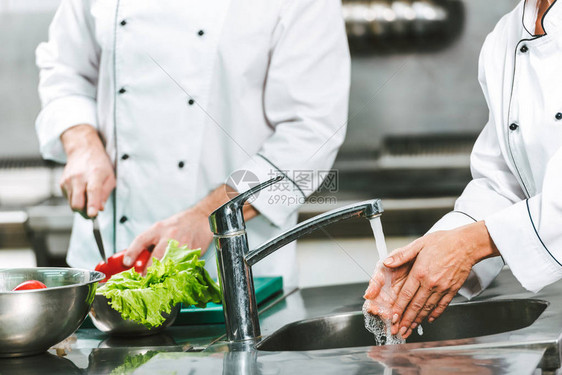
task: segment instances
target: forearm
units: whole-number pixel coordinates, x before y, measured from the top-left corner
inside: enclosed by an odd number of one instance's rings
[[[197,210],[208,216],[218,208],[227,202],[235,196],[239,194],[235,189],[225,184],[223,184],[214,190],[193,207],[193,209]],[[258,215],[260,213],[250,204],[246,203],[243,208],[243,214],[246,221],[250,220]]]

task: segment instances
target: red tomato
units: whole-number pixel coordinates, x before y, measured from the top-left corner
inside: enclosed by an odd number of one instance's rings
[[[43,289],[47,288],[47,286],[41,282],[36,280],[30,280],[22,283],[11,290],[13,291],[28,290],[39,289]]]

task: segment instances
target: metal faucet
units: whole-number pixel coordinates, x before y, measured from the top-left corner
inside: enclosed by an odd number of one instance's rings
[[[382,215],[383,210],[381,202],[378,198],[335,209],[307,220],[250,251],[242,209],[246,201],[262,190],[282,180],[284,176],[279,176],[254,187],[234,198],[213,212],[209,218],[211,229],[213,233],[219,271],[219,279],[223,302],[227,339],[231,341],[240,341],[257,339],[261,335],[251,267],[283,246],[299,238],[304,235],[334,222],[354,217],[365,217],[369,219]]]

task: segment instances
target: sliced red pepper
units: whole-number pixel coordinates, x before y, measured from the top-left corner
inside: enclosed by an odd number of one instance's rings
[[[134,263],[134,268],[136,272],[140,273],[144,272],[145,269],[147,264],[151,257],[151,251],[144,249]]]
[[[133,266],[124,266],[123,261],[125,250],[124,250],[111,256],[107,259],[107,263],[101,261],[95,268],[95,270],[104,273],[106,277],[102,282],[107,282],[111,276],[127,270],[133,267]],[[149,259],[150,259],[151,253],[150,251],[145,249],[140,254],[134,262],[134,268],[136,272],[141,273],[143,272]]]

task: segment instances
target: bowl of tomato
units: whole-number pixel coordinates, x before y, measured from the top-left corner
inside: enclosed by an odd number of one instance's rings
[[[102,272],[71,268],[60,268],[41,267],[31,268],[0,269],[0,357],[13,357],[37,354],[44,352],[54,345],[62,341],[77,330],[86,317],[94,299],[97,285],[105,276]]]

